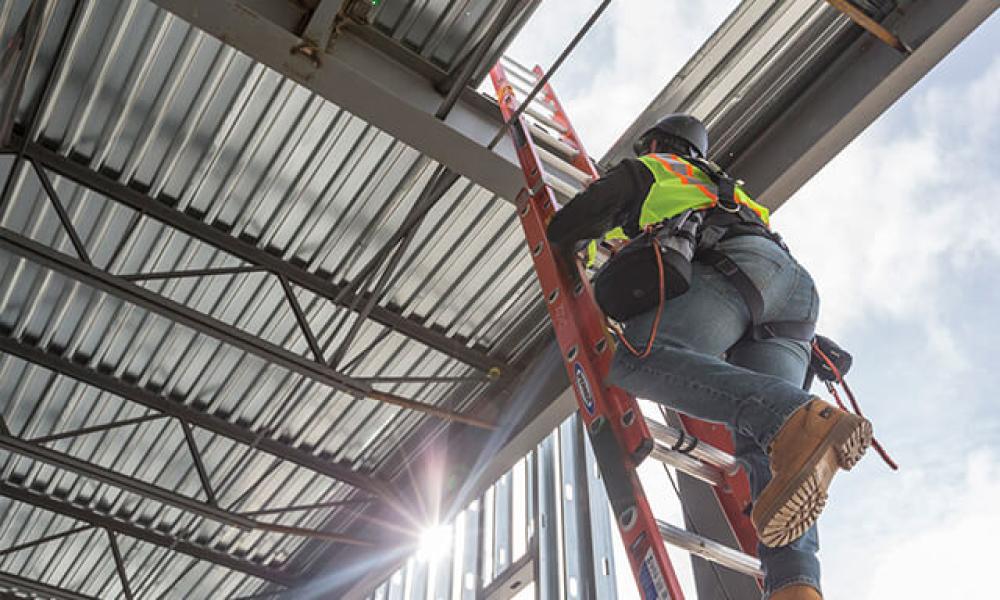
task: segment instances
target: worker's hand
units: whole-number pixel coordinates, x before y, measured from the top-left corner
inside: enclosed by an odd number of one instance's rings
[[[567,274],[571,282],[575,284],[580,278],[575,244],[558,244],[552,243],[552,250],[560,269]]]

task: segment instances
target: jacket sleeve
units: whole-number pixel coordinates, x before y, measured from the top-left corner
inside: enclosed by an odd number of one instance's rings
[[[612,229],[623,224],[628,215],[637,213],[636,209],[644,200],[653,181],[653,175],[639,160],[625,159],[577,195],[554,216],[547,227],[547,235],[551,243],[559,245],[570,244],[579,240],[599,238]]]

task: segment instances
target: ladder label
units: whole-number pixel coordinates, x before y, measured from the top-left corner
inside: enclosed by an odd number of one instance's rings
[[[644,600],[654,600],[669,599],[670,597],[665,580],[655,558],[652,547],[650,547],[644,557],[640,573],[640,585]]]
[[[580,363],[574,363],[575,385],[586,410],[592,416],[595,410],[595,402],[591,387],[583,368]]]

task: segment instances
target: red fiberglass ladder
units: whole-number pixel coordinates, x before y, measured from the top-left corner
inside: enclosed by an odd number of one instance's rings
[[[683,595],[664,543],[669,543],[728,568],[760,579],[760,565],[755,556],[757,540],[749,516],[750,491],[746,476],[738,470],[734,459],[732,438],[724,426],[703,422],[680,415],[677,428],[645,420],[635,399],[619,390],[602,385],[614,352],[605,318],[596,303],[581,265],[575,278],[559,265],[545,237],[545,227],[558,207],[556,190],[568,198],[599,175],[548,82],[515,120],[520,105],[516,95],[528,96],[544,76],[539,66],[530,70],[505,57],[489,73],[528,185],[518,199],[517,208],[563,357],[596,456],[639,590],[645,599],[682,599]],[[742,552],[654,518],[636,469],[648,455],[712,485]]]

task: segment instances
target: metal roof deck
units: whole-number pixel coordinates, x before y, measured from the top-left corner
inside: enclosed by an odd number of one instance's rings
[[[356,310],[332,301],[403,223],[438,163],[149,2],[53,2],[16,116],[16,141],[39,169],[23,168],[4,203],[0,322],[6,352],[0,355],[0,400],[11,437],[30,439],[111,422],[129,422],[122,427],[44,443],[48,448],[210,505],[179,421],[152,410],[96,384],[108,378],[122,381],[131,395],[151,394],[208,415],[286,446],[382,482],[391,482],[405,466],[392,452],[423,424],[438,432],[446,422],[416,411],[345,393],[319,379],[268,361],[269,348],[309,361],[311,349],[284,288],[291,289],[321,350],[329,359],[347,338],[368,294],[355,293]],[[340,370],[379,389],[422,403],[467,412],[492,388],[485,367],[518,362],[544,331],[531,271],[511,205],[463,178],[428,213],[405,252],[396,259],[399,274],[344,352]],[[247,564],[249,570],[289,581],[305,565],[295,554],[305,538],[233,527],[16,454],[4,453],[3,483],[11,493],[45,495],[66,504],[231,556]],[[218,505],[231,513],[371,496],[314,469],[194,425],[192,432]],[[447,72],[458,67],[498,12],[491,2],[388,2],[374,16],[373,28]],[[117,598],[123,594],[105,532],[89,529],[31,549],[0,556],[0,571],[92,596]],[[218,597],[251,593],[260,579],[120,534],[132,591],[155,596]],[[5,496],[0,499],[0,549],[80,526],[77,521]],[[100,270],[117,276],[173,273],[165,278],[137,278],[124,282],[168,299],[175,308],[232,328],[222,339],[101,287]],[[258,517],[285,525],[343,531],[368,503]],[[1,39],[12,40],[31,3],[21,0],[0,8]],[[86,260],[78,254],[46,192],[50,184],[85,248]],[[329,281],[329,298],[297,284],[294,275]],[[289,266],[279,274],[247,258],[262,252]],[[422,342],[391,326],[397,320],[429,333]],[[8,153],[0,161],[5,181],[16,158]],[[142,202],[168,208],[158,213],[136,210]],[[251,351],[226,341],[253,338]],[[91,385],[67,375],[83,368]],[[30,362],[40,348],[45,366]],[[208,227],[232,240],[209,236]],[[442,339],[449,353],[432,346]]]
[[[316,573],[383,550],[354,543],[385,540],[412,502],[413,469],[444,445],[459,455],[480,453],[492,437],[460,420],[495,423],[518,413],[536,396],[512,398],[511,392],[550,334],[511,203],[521,177],[505,148],[485,149],[500,123],[491,104],[466,89],[449,115],[433,117],[451,84],[477,80],[532,11],[538,0],[388,0],[329,29],[340,0],[124,0],[34,1],[49,8],[26,20],[32,0],[10,0],[0,5],[0,48],[14,70],[32,48],[9,44],[37,24],[40,44],[15,111],[0,111],[0,141],[10,115],[14,134],[1,154],[0,255],[0,590],[41,597],[235,597],[298,584]],[[984,0],[921,2],[894,20],[925,55],[904,59],[858,41],[862,34],[820,0],[746,1],[623,136],[664,110],[690,110],[709,120],[732,167],[777,204],[945,53],[986,9]],[[436,202],[398,253],[392,251],[441,163],[465,175]],[[510,444],[485,472],[499,474],[552,428],[540,427]],[[321,45],[314,65],[273,40]],[[562,366],[551,359],[530,376],[543,379]],[[338,539],[309,539],[287,527],[307,528]],[[491,26],[505,8],[514,11],[506,27]],[[489,481],[482,473],[468,491],[475,497]],[[348,572],[337,590],[348,589],[361,575]],[[297,506],[303,509],[269,515],[249,512]],[[161,6],[185,15],[213,35],[195,28]],[[14,79],[0,68],[0,91]],[[36,547],[19,546],[68,532]],[[531,406],[526,419],[552,407]],[[948,35],[932,37],[947,20]],[[867,8],[891,10],[882,0]],[[612,162],[623,140],[604,159]]]

